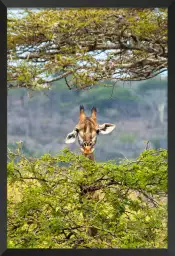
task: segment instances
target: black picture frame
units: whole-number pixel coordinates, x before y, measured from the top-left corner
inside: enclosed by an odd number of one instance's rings
[[[50,0],[51,1],[43,0],[4,0],[0,2],[0,31],[1,35],[0,44],[0,79],[1,83],[0,88],[0,148],[0,219],[0,255],[70,255],[115,255],[128,256],[137,255],[157,255],[161,256],[166,255],[175,255],[175,220],[174,222],[175,210],[173,196],[175,193],[175,188],[174,183],[175,177],[173,167],[174,167],[175,147],[175,123],[172,117],[175,117],[175,102],[173,90],[175,87],[173,70],[174,72],[173,62],[175,43],[173,27],[175,23],[175,5],[174,1],[166,0],[141,0],[143,1],[135,0],[130,1],[128,0],[117,0],[119,1],[111,0],[73,0],[75,1],[67,0],[62,1]],[[7,8],[15,8],[30,7],[48,7],[52,8],[57,7],[123,7],[140,7],[144,8],[157,7],[164,7],[168,8],[168,68],[168,249],[73,249],[7,249],[6,240],[7,242],[7,208],[7,175],[6,171],[7,159],[7,81],[7,77],[6,73],[7,67],[7,41],[6,37],[7,29]]]

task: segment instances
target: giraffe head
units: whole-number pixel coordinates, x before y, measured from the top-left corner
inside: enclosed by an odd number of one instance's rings
[[[68,143],[74,143],[77,137],[82,152],[86,155],[92,154],[94,150],[94,146],[95,146],[97,140],[97,136],[100,134],[107,134],[111,132],[115,128],[115,124],[105,123],[101,125],[100,126],[97,122],[96,115],[97,111],[95,107],[92,108],[90,117],[87,117],[84,111],[84,107],[80,105],[80,110],[79,121],[78,123],[72,132],[67,135],[65,142]]]

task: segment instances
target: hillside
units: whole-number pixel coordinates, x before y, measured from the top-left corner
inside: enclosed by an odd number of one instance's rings
[[[63,142],[66,136],[74,127],[78,120],[79,105],[83,104],[89,113],[92,106],[96,105],[98,112],[98,123],[109,122],[116,124],[116,129],[109,135],[102,135],[98,137],[95,153],[97,160],[102,161],[126,157],[130,159],[138,156],[145,149],[145,141],[150,140],[149,146],[156,148],[167,148],[167,80],[158,78],[143,82],[127,83],[123,84],[119,83],[114,88],[110,87],[97,87],[90,90],[78,91],[68,90],[64,81],[60,81],[54,84],[51,91],[45,90],[42,92],[28,92],[24,89],[11,89],[8,93],[8,146],[13,149],[16,145],[16,141],[23,140],[23,152],[28,155],[39,156],[45,153],[49,153],[54,154],[68,146]],[[69,145],[69,149],[75,152],[79,152],[78,143]]]

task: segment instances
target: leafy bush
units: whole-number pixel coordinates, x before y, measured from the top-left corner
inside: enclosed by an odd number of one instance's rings
[[[152,149],[146,150],[134,161],[126,160],[119,165],[112,161],[104,163],[93,162],[83,156],[74,154],[66,149],[54,156],[46,154],[39,158],[27,158],[21,154],[20,147],[14,152],[9,151],[8,156],[9,160],[8,165],[8,248],[160,248],[167,247],[167,150],[162,149],[156,150]],[[89,234],[88,231],[90,227],[96,228],[97,232]]]

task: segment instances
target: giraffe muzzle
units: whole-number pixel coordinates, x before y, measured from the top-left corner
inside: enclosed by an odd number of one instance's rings
[[[93,153],[94,149],[93,147],[89,146],[84,146],[86,147],[81,147],[81,151],[85,154],[89,154]]]

